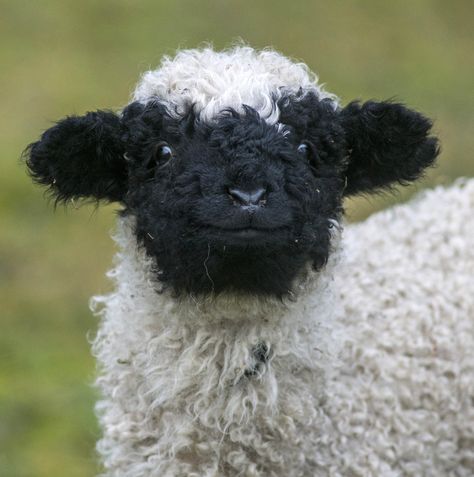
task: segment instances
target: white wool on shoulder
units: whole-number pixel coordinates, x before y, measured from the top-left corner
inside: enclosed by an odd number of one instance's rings
[[[146,72],[142,77],[133,95],[133,100],[145,103],[150,100],[157,99],[169,105],[170,113],[180,115],[186,112],[187,108],[192,104],[203,120],[211,121],[228,107],[242,112],[242,105],[248,105],[258,111],[261,117],[271,124],[278,122],[279,112],[275,102],[285,94],[313,92],[320,98],[331,98],[336,106],[336,97],[324,91],[318,83],[317,76],[303,63],[295,63],[278,52],[268,49],[257,51],[250,47],[240,46],[227,50],[218,52],[209,48],[179,51],[173,58],[165,56],[158,69]]]
[[[117,289],[110,295],[93,299],[103,318],[93,347],[101,369],[98,384],[104,397],[97,407],[104,433],[98,448],[103,457],[107,477],[207,477],[422,476],[474,476],[474,219],[474,179],[425,193],[415,201],[375,215],[363,223],[347,227],[343,237],[343,257],[335,253],[324,273],[307,272],[296,288],[294,299],[285,302],[241,296],[176,300],[155,281],[154,264],[137,244],[131,229],[133,222],[123,219],[116,238],[120,249],[111,273]],[[252,348],[263,342],[270,351],[270,361],[257,369]],[[245,372],[256,368],[254,375]]]
[[[374,215],[364,222],[347,227],[343,240],[345,252],[336,276],[336,283],[344,309],[341,322],[350,339],[344,345],[342,359],[345,364],[340,375],[327,386],[328,400],[325,410],[337,424],[336,434],[332,436],[334,450],[339,449],[332,475],[409,476],[474,476],[474,180],[459,180],[448,189],[441,187],[423,193],[413,201]],[[346,469],[341,472],[341,461]]]

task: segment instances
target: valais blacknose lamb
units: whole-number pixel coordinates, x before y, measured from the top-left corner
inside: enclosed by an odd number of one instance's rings
[[[336,97],[324,91],[307,67],[270,50],[256,51],[243,45],[221,53],[208,49],[182,51],[142,77],[129,104],[119,113],[102,110],[62,119],[27,149],[27,165],[35,181],[48,187],[58,201],[86,198],[119,202],[122,206],[115,238],[120,248],[110,275],[117,286],[112,294],[93,298],[93,308],[102,318],[93,348],[100,370],[97,382],[103,396],[96,408],[104,432],[98,446],[106,477],[183,477],[448,476],[474,476],[474,182],[466,180],[425,193],[414,202],[385,211],[342,231],[343,198],[417,180],[438,155],[437,139],[430,134],[431,122],[419,113],[391,101],[354,102],[342,107]]]

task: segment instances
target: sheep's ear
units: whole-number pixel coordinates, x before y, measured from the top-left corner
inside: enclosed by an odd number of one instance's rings
[[[112,112],[99,111],[87,113],[83,116],[70,116],[60,121],[54,126],[43,133],[40,140],[30,145],[25,152],[28,170],[37,183],[47,186],[58,201],[80,198],[104,199],[111,201],[120,201],[126,193],[127,173],[126,161],[123,156],[124,150],[121,139],[121,122],[119,117]]]
[[[423,174],[424,169],[433,164],[439,152],[437,139],[429,135],[432,124],[430,120],[419,113],[409,109],[403,105],[390,102],[378,102],[370,101],[363,104],[352,102],[341,111],[342,124],[345,130],[349,150],[346,195],[368,192],[388,187],[396,182],[403,184],[416,180]]]

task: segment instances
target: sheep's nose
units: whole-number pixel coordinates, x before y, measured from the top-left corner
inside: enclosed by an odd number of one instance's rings
[[[229,188],[228,191],[229,194],[236,205],[245,206],[260,206],[265,204],[267,190],[263,188],[259,188],[252,191],[246,191],[234,188]]]

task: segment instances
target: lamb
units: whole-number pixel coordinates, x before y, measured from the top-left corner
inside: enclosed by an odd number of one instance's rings
[[[102,319],[92,348],[101,368],[97,382],[103,396],[96,408],[104,432],[98,447],[107,477],[286,476],[471,476],[474,472],[474,288],[472,276],[474,261],[474,181],[461,180],[448,189],[438,188],[407,204],[379,213],[360,224],[343,227],[343,198],[354,194],[369,193],[416,180],[434,162],[439,151],[436,138],[430,135],[431,122],[419,113],[393,102],[352,102],[343,108],[336,97],[324,91],[306,65],[294,63],[276,52],[241,46],[220,53],[207,49],[180,51],[175,58],[164,58],[160,68],[143,76],[129,105],[119,113],[100,111],[64,118],[28,148],[27,166],[35,181],[47,187],[58,201],[86,198],[119,202],[122,206],[115,238],[120,248],[110,275],[117,287],[111,295],[93,297],[92,308]]]

